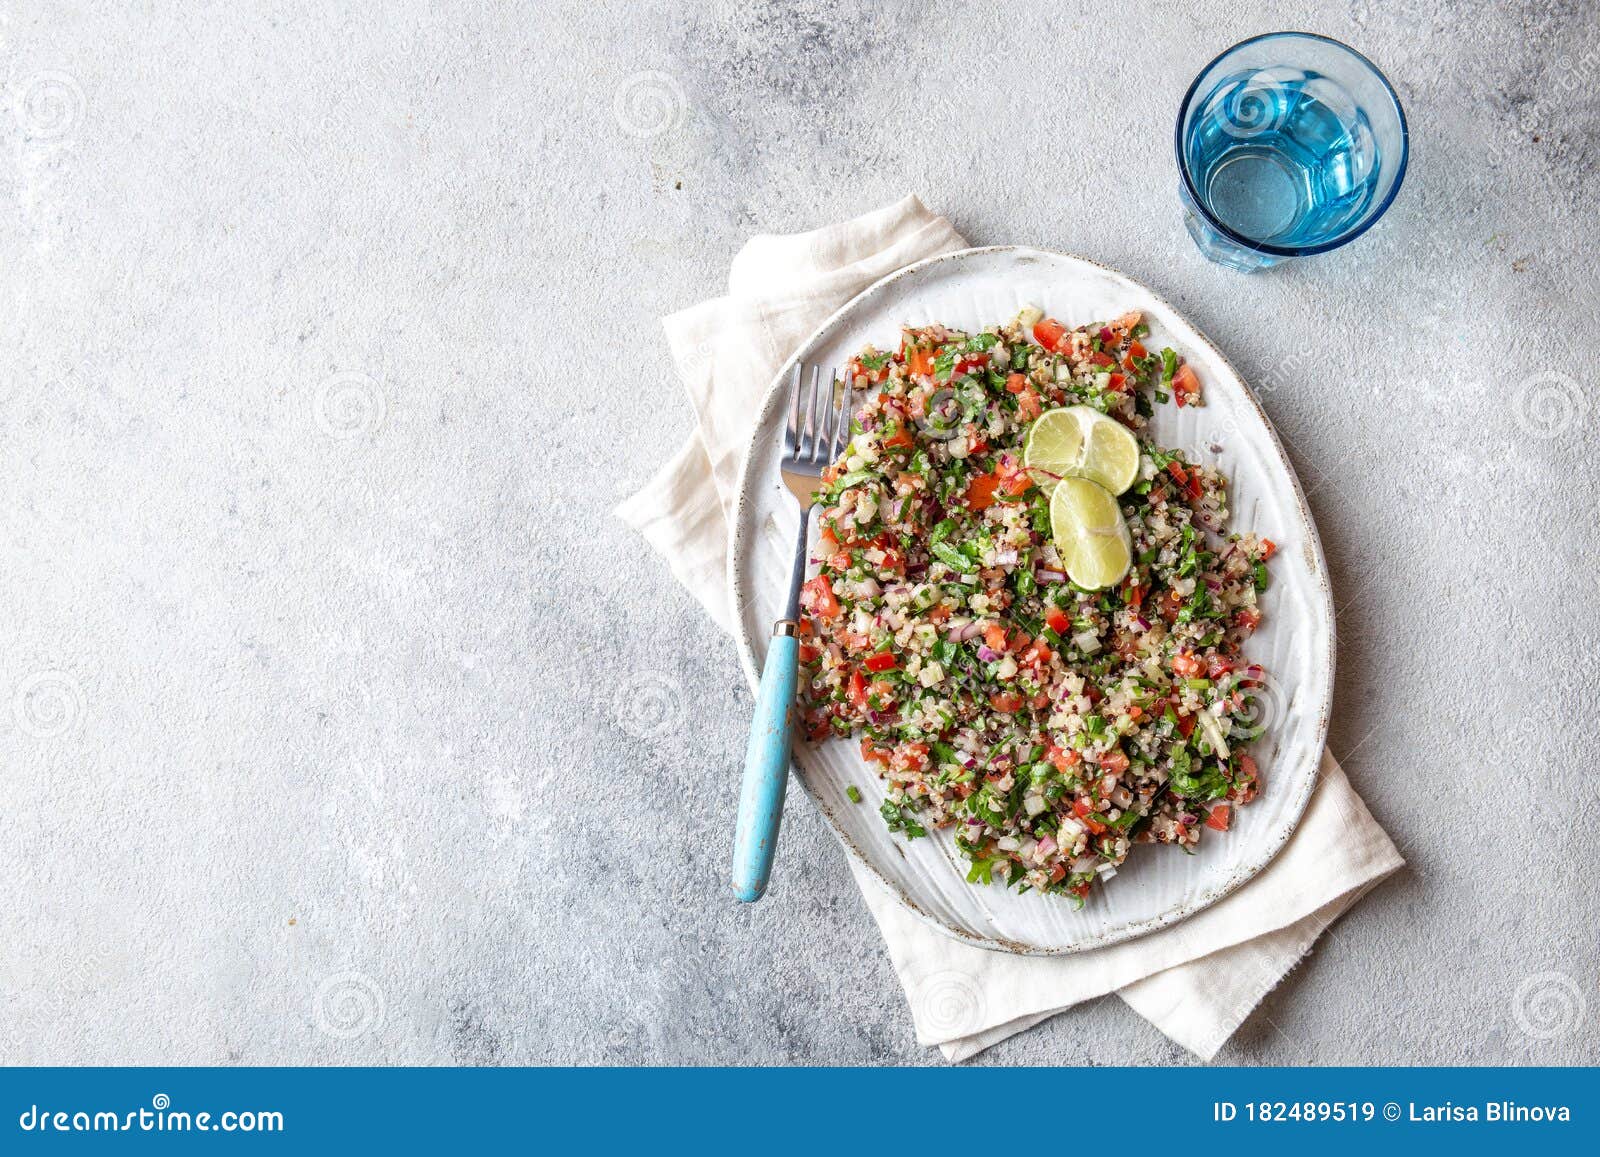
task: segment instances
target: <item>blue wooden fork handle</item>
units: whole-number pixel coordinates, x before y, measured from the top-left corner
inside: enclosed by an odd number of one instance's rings
[[[735,835],[732,883],[736,897],[744,903],[758,901],[766,890],[773,862],[792,756],[792,730],[797,682],[799,597],[806,567],[810,506],[801,511],[799,539],[791,580],[787,616],[775,623],[763,668],[747,749]]]
[[[798,642],[795,620],[780,620],[769,643],[748,742],[735,837],[732,886],[739,901],[754,902],[764,894],[772,867],[792,755],[792,729],[798,665]]]

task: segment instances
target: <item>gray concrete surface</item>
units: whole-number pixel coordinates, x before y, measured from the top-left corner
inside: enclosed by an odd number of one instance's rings
[[[717,291],[731,255],[752,231],[805,229],[917,191],[977,243],[1023,242],[1089,254],[1153,285],[1219,342],[1258,389],[1308,485],[1338,586],[1340,649],[1334,751],[1411,862],[1341,922],[1218,1057],[1226,1063],[1594,1062],[1600,1018],[1595,739],[1600,477],[1595,465],[1600,21],[1581,3],[1131,3],[1113,6],[977,4],[407,5],[11,5],[0,23],[0,290],[0,809],[0,1058],[8,1062],[926,1062],[878,939],[825,826],[802,800],[791,805],[771,898],[737,908],[723,884],[747,710],[733,650],[608,510],[646,479],[691,427],[655,318]],[[1376,232],[1336,255],[1251,279],[1205,264],[1178,221],[1170,125],[1184,86],[1216,50],[1271,27],[1313,27],[1369,50],[1396,81],[1412,121],[1414,162],[1401,197]],[[1002,1044],[978,1063],[1186,1063],[1186,1054],[1110,999]]]

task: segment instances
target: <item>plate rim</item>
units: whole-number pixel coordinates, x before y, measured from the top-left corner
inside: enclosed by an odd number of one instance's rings
[[[1315,565],[1313,569],[1327,629],[1326,691],[1316,708],[1315,741],[1318,763],[1284,813],[1289,817],[1253,862],[1236,867],[1221,883],[1177,908],[1079,944],[1044,947],[1015,940],[979,935],[951,925],[926,911],[892,881],[863,853],[820,795],[812,789],[802,764],[792,755],[790,771],[850,857],[865,869],[889,895],[922,923],[963,944],[1020,956],[1060,957],[1096,950],[1143,937],[1207,909],[1262,872],[1281,852],[1299,826],[1320,777],[1320,758],[1325,753],[1337,668],[1337,629],[1331,578],[1321,539],[1301,482],[1275,428],[1242,374],[1212,341],[1178,309],[1144,283],[1112,267],[1081,255],[1024,245],[1009,244],[970,247],[922,258],[869,284],[830,314],[796,345],[769,382],[740,463],[730,520],[730,535],[726,573],[739,662],[752,693],[759,687],[752,637],[739,606],[739,561],[749,550],[745,504],[752,492],[750,472],[752,453],[794,367],[804,353],[844,318],[890,285],[939,264],[961,262],[992,254],[1034,255],[1088,266],[1121,280],[1162,306],[1222,363],[1261,422],[1290,481]]]

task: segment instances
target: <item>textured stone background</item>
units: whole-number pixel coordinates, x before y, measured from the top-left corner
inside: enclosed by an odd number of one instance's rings
[[[1332,748],[1411,861],[1331,932],[1222,1053],[1222,1062],[1594,1062],[1600,1017],[1595,740],[1600,474],[1595,467],[1600,23],[1591,4],[1127,4],[1112,6],[978,4],[400,5],[361,16],[319,1],[291,6],[10,4],[0,24],[0,290],[0,808],[0,1059],[12,1062],[912,1062],[939,1059],[915,1045],[902,996],[829,832],[801,798],[791,805],[771,898],[737,908],[724,883],[748,697],[731,648],[608,510],[647,478],[691,426],[655,318],[713,293],[749,233],[809,228],[917,191],[977,243],[1024,242],[1088,254],[1151,284],[1212,336],[1258,389],[1307,484],[1336,578],[1341,653]],[[1371,52],[1399,86],[1414,129],[1412,173],[1383,225],[1351,248],[1297,267],[1248,278],[1203,263],[1179,225],[1170,134],[1179,97],[1198,68],[1228,43],[1274,27],[1314,27]],[[986,1053],[980,1063],[1186,1062],[1187,1056],[1113,998],[1075,1011]]]

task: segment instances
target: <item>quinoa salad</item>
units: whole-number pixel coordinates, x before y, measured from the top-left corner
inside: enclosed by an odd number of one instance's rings
[[[818,570],[802,590],[800,710],[810,740],[859,738],[861,754],[886,785],[881,813],[890,830],[909,840],[952,827],[971,882],[1067,895],[1081,905],[1097,883],[1110,880],[1135,844],[1167,844],[1191,852],[1208,828],[1217,839],[1262,783],[1247,745],[1256,735],[1252,694],[1266,674],[1241,656],[1241,646],[1261,622],[1272,541],[1228,530],[1227,481],[1216,469],[1150,442],[1144,431],[1156,405],[1202,405],[1202,383],[1173,350],[1147,348],[1149,329],[1138,312],[1074,329],[1027,308],[1010,323],[971,333],[936,326],[904,329],[896,350],[865,349],[847,365],[854,405],[849,445],[825,472],[812,555]],[[1050,492],[1057,480],[1023,462],[1028,431],[1042,413],[1069,406],[1089,406],[1131,430],[1139,446],[1137,479],[1116,498],[1131,545],[1129,566],[1120,581],[1095,590],[1070,581],[1052,535]]]

